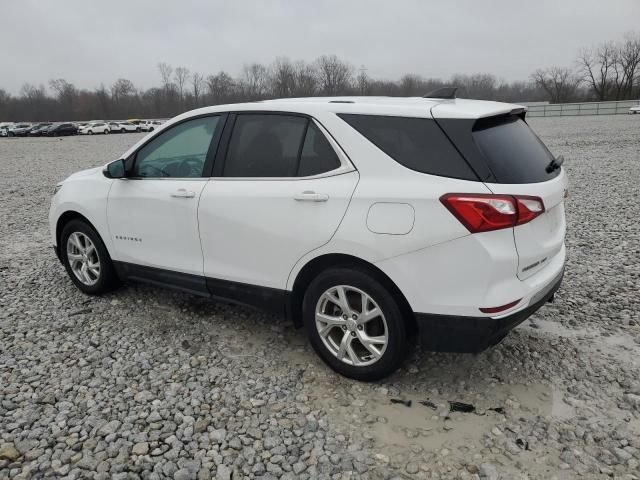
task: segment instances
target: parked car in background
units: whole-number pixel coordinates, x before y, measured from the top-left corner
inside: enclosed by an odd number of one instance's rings
[[[142,131],[146,131],[148,132],[153,131],[161,126],[164,122],[165,121],[155,120],[147,120],[140,124],[140,128]]]
[[[90,135],[97,134],[106,134],[110,133],[110,129],[106,122],[97,122],[93,123],[89,123],[82,128],[79,132],[81,134],[86,134]]]
[[[628,112],[630,114],[640,114],[640,105],[636,105],[631,107]]]
[[[62,123],[51,126],[46,132],[46,136],[63,136],[76,135],[78,132],[77,127],[72,123]]]
[[[19,137],[28,135],[28,133],[32,125],[33,124],[27,123],[18,123],[10,127],[8,132],[8,136],[14,137],[15,136]]]
[[[41,136],[54,124],[51,122],[42,122],[44,123],[39,123],[35,125],[31,128],[29,132],[29,136]]]
[[[13,123],[9,122],[2,122],[4,123],[0,123],[0,137],[7,137],[8,135],[9,130],[13,125]]]
[[[80,130],[90,122],[75,122],[76,127]]]
[[[141,131],[139,126],[131,122],[127,121],[125,122],[118,122],[121,127],[122,128],[124,133],[131,132],[137,132]]]
[[[117,122],[109,122],[108,125],[111,133],[124,133],[140,131],[140,127],[130,122],[122,121]]]
[[[563,278],[565,259],[565,199],[568,182],[562,159],[554,156],[525,122],[526,109],[514,104],[458,99],[448,92],[434,92],[431,98],[356,97],[295,99],[210,107],[184,113],[104,167],[77,172],[55,187],[49,218],[52,243],[72,282],[83,292],[97,295],[112,290],[120,281],[141,280],[208,297],[266,308],[288,317],[294,326],[305,326],[311,345],[329,366],[344,375],[361,380],[376,380],[400,367],[414,335],[421,338],[425,351],[479,352],[501,341],[507,333],[552,299]]]

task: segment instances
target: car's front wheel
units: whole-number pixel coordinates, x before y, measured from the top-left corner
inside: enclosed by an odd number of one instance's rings
[[[366,271],[347,268],[335,268],[324,271],[313,280],[306,291],[303,302],[303,315],[309,338],[315,350],[331,368],[345,376],[359,380],[368,381],[378,380],[394,372],[404,360],[408,345],[405,323],[399,303],[383,284]]]
[[[70,278],[81,291],[88,294],[100,294],[110,291],[118,285],[118,278],[109,255],[98,233],[89,225],[83,221],[75,219],[65,225],[62,231],[59,248],[64,265]]]

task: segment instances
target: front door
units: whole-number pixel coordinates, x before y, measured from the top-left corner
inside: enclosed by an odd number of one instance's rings
[[[177,124],[161,133],[139,149],[133,158],[127,160],[127,178],[115,180],[109,193],[107,209],[107,217],[114,247],[113,259],[130,265],[148,267],[199,276],[203,275],[203,259],[198,230],[197,209],[201,194],[209,179],[202,176],[209,153],[214,148],[223,123],[221,115],[214,115],[193,119]]]

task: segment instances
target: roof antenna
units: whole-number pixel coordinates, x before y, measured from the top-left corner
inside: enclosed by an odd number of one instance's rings
[[[437,89],[426,94],[423,98],[451,99],[456,99],[456,93],[459,87],[451,86],[446,86]]]

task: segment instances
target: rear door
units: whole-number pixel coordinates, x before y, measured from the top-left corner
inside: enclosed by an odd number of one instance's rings
[[[495,179],[485,183],[492,192],[498,194],[510,194],[536,196],[542,199],[545,210],[543,214],[524,224],[514,227],[514,238],[518,255],[518,278],[524,279],[543,269],[563,247],[566,227],[564,208],[564,198],[567,187],[567,178],[562,168],[547,169],[554,157],[521,117],[517,115],[509,115],[479,120],[473,125],[472,136],[475,144],[485,159]]]
[[[254,112],[230,115],[212,177],[203,190],[198,211],[200,234],[204,259],[204,272],[213,294],[232,282],[284,290],[290,270],[302,256],[328,242],[340,224],[359,178],[358,174],[336,144],[323,133],[321,126],[306,116],[281,113]],[[227,291],[222,297],[232,295]]]

